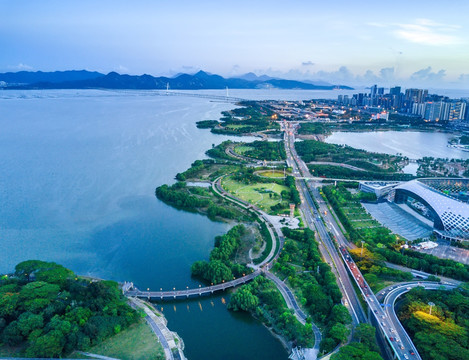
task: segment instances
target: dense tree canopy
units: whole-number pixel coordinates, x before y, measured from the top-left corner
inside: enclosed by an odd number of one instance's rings
[[[118,287],[117,283],[108,281],[92,281],[76,277],[69,269],[55,263],[33,260],[20,263],[16,266],[14,276],[4,277],[0,280],[0,339],[6,346],[19,346],[24,349],[24,354],[29,357],[59,357],[76,349],[85,350],[92,345],[99,343],[119,330],[127,327],[138,320],[138,314],[128,306]]]
[[[398,315],[411,336],[423,359],[434,360],[446,359],[450,360],[469,359],[469,291],[462,287],[455,290],[449,291],[437,290],[439,291],[428,291],[421,288],[417,288],[410,291],[406,296]],[[429,312],[429,301],[434,303],[431,315]]]
[[[236,252],[239,248],[241,244],[241,237],[246,233],[246,228],[242,225],[237,225],[228,231],[225,235],[216,237],[215,242],[215,248],[210,252],[210,261],[196,261],[191,268],[192,275],[200,277],[208,282],[212,284],[217,284],[225,281],[229,281],[233,279],[233,277],[238,277],[252,271],[244,265],[236,264],[232,261]]]

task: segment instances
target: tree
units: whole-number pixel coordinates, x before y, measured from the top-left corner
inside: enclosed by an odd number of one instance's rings
[[[7,317],[13,315],[17,308],[19,301],[19,294],[15,293],[10,293],[8,292],[0,295],[0,317]]]
[[[228,281],[232,279],[233,277],[231,270],[222,262],[218,260],[214,260],[209,262],[207,269],[206,277],[211,283],[216,284],[220,283],[224,281]]]
[[[339,352],[331,356],[331,360],[383,360],[381,356],[377,352],[371,351],[364,344],[360,343],[351,343],[347,345],[340,348]]]
[[[65,338],[61,331],[54,330],[46,334],[41,336],[27,348],[26,353],[28,357],[58,357],[61,355],[65,342]]]
[[[70,270],[66,268],[61,265],[51,262],[47,262],[36,260],[30,260],[19,263],[15,268],[15,275],[19,277],[25,277],[29,281],[34,274],[37,280],[55,284],[64,285],[67,278],[74,276],[74,273]]]
[[[365,344],[368,348],[372,349],[376,349],[375,337],[375,333],[376,331],[374,327],[368,324],[362,323],[355,327],[354,334],[354,338],[359,342]]]
[[[351,323],[352,319],[350,314],[348,310],[344,305],[340,304],[336,304],[332,309],[331,319],[335,322],[339,322],[343,324],[347,324]]]
[[[348,336],[350,333],[349,329],[344,325],[340,323],[335,323],[337,324],[333,325],[329,331],[329,336],[336,340],[337,342],[341,343],[346,341]]]
[[[259,298],[251,293],[249,285],[245,285],[238,289],[232,296],[228,308],[235,311],[241,311],[239,310],[248,311],[252,311],[256,308],[259,303]]]
[[[18,328],[21,333],[24,337],[28,337],[29,334],[34,330],[43,328],[44,324],[44,320],[42,315],[38,314],[34,314],[30,312],[26,312],[22,314],[21,314],[19,318],[18,319]]]
[[[23,340],[20,329],[18,327],[18,321],[13,321],[5,328],[2,334],[2,341],[5,343],[10,346],[15,346],[20,344]]]

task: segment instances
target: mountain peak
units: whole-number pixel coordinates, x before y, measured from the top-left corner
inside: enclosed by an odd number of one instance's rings
[[[200,70],[192,76],[197,77],[207,77],[211,76],[210,74],[202,70]]]

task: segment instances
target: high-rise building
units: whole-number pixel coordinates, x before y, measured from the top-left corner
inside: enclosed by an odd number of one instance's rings
[[[427,102],[425,108],[425,110],[424,119],[430,121],[439,121],[440,119],[442,104],[442,102]]]
[[[450,105],[448,107],[448,120],[451,121],[460,120],[464,119],[466,111],[466,103],[461,101],[454,101],[446,104]]]
[[[396,96],[401,94],[401,88],[400,86],[397,86],[390,88],[390,95],[396,95]]]

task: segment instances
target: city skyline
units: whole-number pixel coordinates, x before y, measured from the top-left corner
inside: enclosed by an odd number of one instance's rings
[[[90,1],[70,2],[46,1],[38,3],[19,1],[13,3],[1,0],[0,11],[6,15],[0,26],[0,45],[3,50],[0,65],[0,72],[27,70],[32,71],[45,71],[83,69],[105,72],[115,71],[128,74],[174,75],[181,72],[193,73],[200,69],[227,77],[241,75],[248,72],[301,80],[318,80],[353,86],[361,86],[376,83],[387,87],[399,84],[405,87],[456,88],[469,88],[469,31],[465,22],[465,15],[469,9],[469,3],[460,0],[445,4],[434,1],[393,2],[393,6],[367,1],[350,2],[336,1],[327,3],[298,1],[287,3],[258,1],[254,3],[244,1],[228,4],[206,1],[195,3],[180,1],[174,3],[141,1],[131,5],[124,2],[106,1],[95,3]]]

